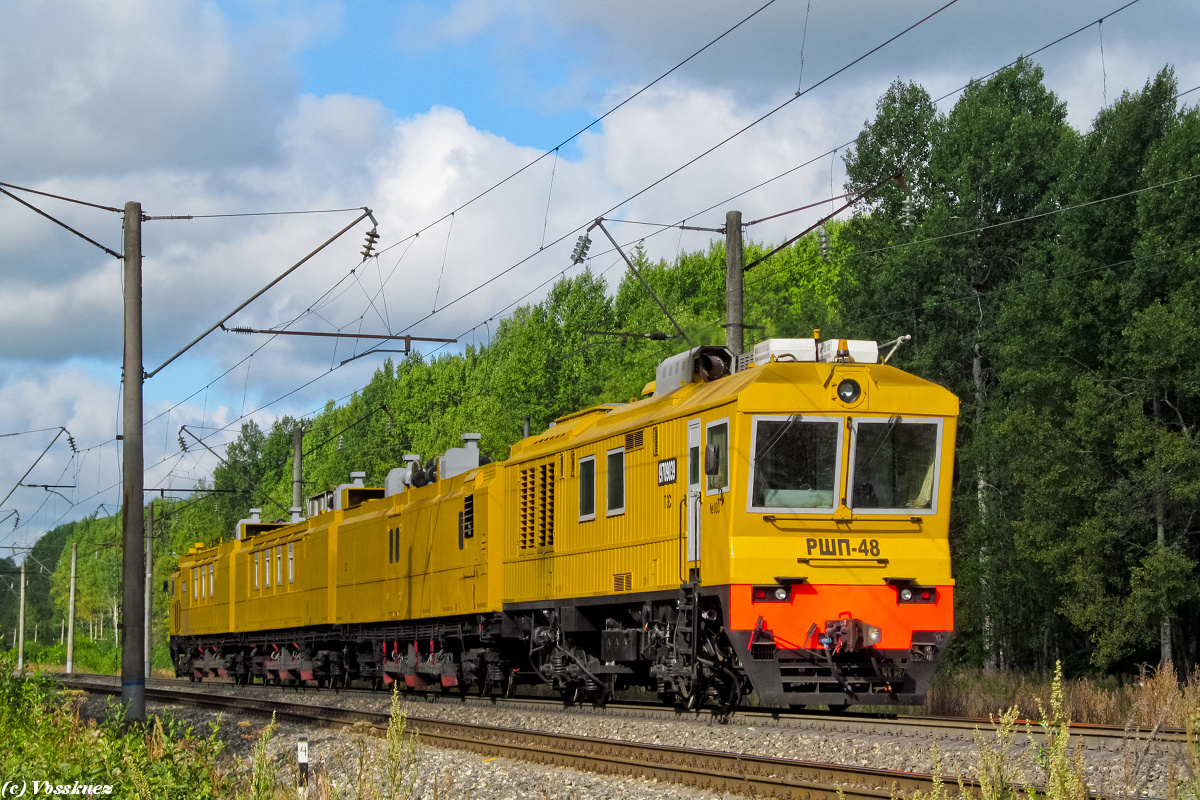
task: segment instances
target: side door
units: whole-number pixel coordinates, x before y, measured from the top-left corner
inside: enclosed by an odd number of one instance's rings
[[[697,562],[700,556],[701,514],[703,504],[702,435],[702,421],[698,418],[688,421],[687,524],[687,562]]]

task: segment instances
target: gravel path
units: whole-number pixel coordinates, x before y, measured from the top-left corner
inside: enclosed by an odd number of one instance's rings
[[[405,699],[408,715],[681,747],[690,747],[909,772],[933,772],[937,758],[945,775],[975,776],[979,751],[972,741],[940,741],[936,746],[928,740],[861,733],[836,736],[804,728],[752,727],[720,724],[706,719],[653,720],[459,705]],[[424,747],[419,797],[434,797],[434,784],[443,783],[436,796],[441,800],[449,797],[498,798],[504,797],[657,798],[713,798],[718,795],[652,781],[615,778],[500,759],[485,760],[478,755]],[[1167,764],[1138,763],[1136,743],[1130,742],[1123,752],[1085,752],[1085,768],[1092,791],[1124,795],[1127,784],[1131,796],[1166,797]],[[391,700],[386,693],[281,690],[277,687],[235,687],[221,682],[204,683],[203,691],[224,694],[248,692],[254,696],[386,712]],[[314,727],[309,732],[313,762],[320,761],[342,787],[355,774],[358,748],[365,747],[361,737]],[[1042,784],[1041,773],[1031,760],[1023,729],[1014,736],[1012,752],[1028,783]],[[245,738],[230,745],[246,761],[262,722],[256,718],[251,726],[238,722],[238,734]],[[276,742],[291,764],[295,759],[295,736],[303,735],[302,726],[285,723]],[[176,709],[176,715],[196,720],[197,729],[206,729],[211,712],[186,707]],[[236,749],[244,741],[245,751]]]

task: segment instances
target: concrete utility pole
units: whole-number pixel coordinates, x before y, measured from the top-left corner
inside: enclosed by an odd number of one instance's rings
[[[145,719],[144,635],[143,626],[144,602],[144,552],[143,485],[144,477],[143,428],[142,293],[141,235],[142,211],[140,203],[127,202],[124,211],[124,312],[125,330],[123,396],[123,573],[124,635],[122,639],[122,684],[121,701],[126,707],[126,719],[132,723],[143,723]]]
[[[303,484],[302,450],[303,432],[301,424],[297,422],[293,431],[293,485],[292,500],[291,507],[304,509]]]
[[[743,281],[744,267],[742,227],[742,213],[738,211],[728,211],[726,221],[726,307],[727,313],[726,336],[726,345],[736,356],[742,354],[744,349],[743,304]]]
[[[144,620],[144,651],[145,677],[148,681],[151,677],[152,661],[152,627],[151,623],[153,574],[154,507],[152,501],[149,506],[147,523],[145,559]]]
[[[69,604],[67,628],[66,672],[69,674],[73,672],[74,624],[75,620],[75,598],[77,555],[78,544],[73,542],[72,548],[70,580],[69,585]]]
[[[24,664],[23,659],[24,641],[25,637],[24,632],[25,628],[24,621],[25,597],[25,564],[23,560],[21,567],[20,576],[19,611],[18,644],[18,660],[17,669],[19,674],[23,672],[23,668]]]

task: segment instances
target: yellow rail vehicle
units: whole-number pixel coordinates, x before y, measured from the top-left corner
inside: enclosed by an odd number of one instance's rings
[[[309,519],[275,526],[247,519],[233,542],[188,553],[172,583],[172,645],[179,674],[273,680],[403,682],[410,687],[502,688],[524,680],[544,683],[568,695],[603,700],[623,685],[647,686],[676,702],[736,704],[752,689],[764,705],[910,703],[922,697],[953,627],[953,590],[947,538],[957,400],[942,388],[879,362],[874,342],[768,340],[739,360],[723,348],[701,346],[663,362],[643,401],[592,408],[561,418],[543,434],[518,441],[505,462],[481,465],[474,439],[423,467],[416,457],[376,489],[356,482],[309,501]]]

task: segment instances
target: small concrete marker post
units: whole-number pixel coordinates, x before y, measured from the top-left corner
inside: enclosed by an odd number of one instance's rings
[[[297,754],[300,773],[300,783],[301,797],[306,796],[307,788],[309,766],[308,749],[308,740],[306,736],[300,736],[297,741]]]

